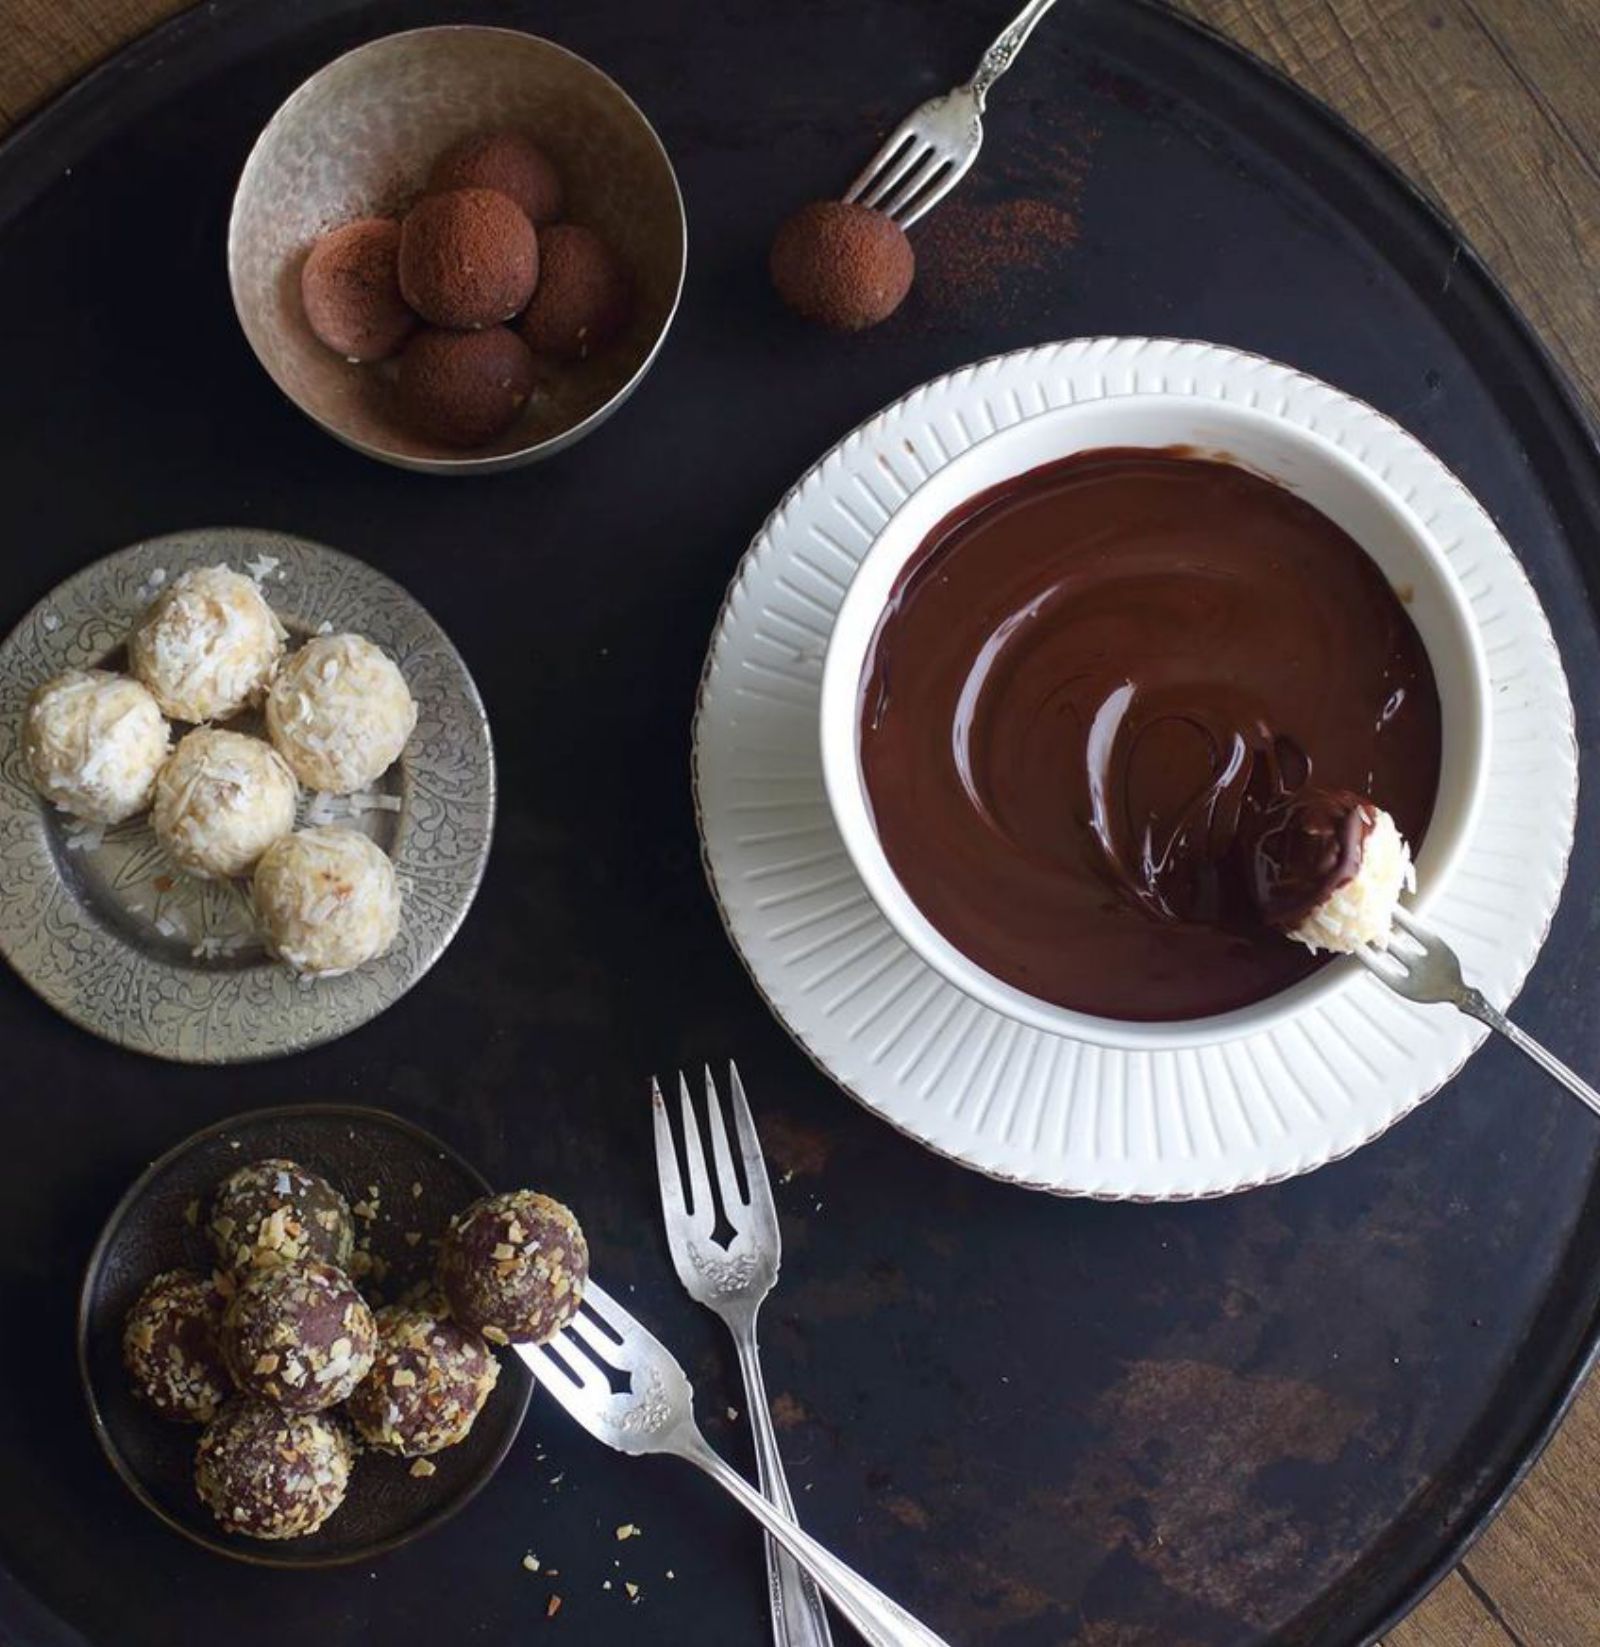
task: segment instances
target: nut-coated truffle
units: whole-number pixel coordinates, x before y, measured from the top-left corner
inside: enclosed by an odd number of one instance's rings
[[[372,1311],[346,1275],[331,1265],[313,1261],[258,1270],[240,1284],[223,1318],[222,1347],[227,1367],[242,1392],[292,1411],[307,1412],[328,1408],[347,1398],[370,1369],[377,1344]]]
[[[434,1453],[464,1440],[496,1384],[500,1366],[486,1342],[454,1321],[427,1310],[392,1305],[377,1313],[378,1350],[371,1370],[349,1399],[346,1412],[362,1437],[373,1448],[410,1457]]]
[[[289,1413],[267,1403],[240,1398],[227,1405],[202,1435],[197,1452],[195,1480],[198,1494],[226,1530],[256,1539],[279,1540],[309,1535],[322,1526],[344,1501],[355,1452],[347,1432],[336,1420],[319,1413]]]
[[[316,791],[347,795],[372,785],[398,758],[416,726],[417,708],[399,666],[379,647],[357,634],[316,635],[284,662],[273,683],[266,702],[267,729],[271,740],[300,781]]]
[[[495,1343],[543,1342],[569,1321],[577,1309],[588,1274],[588,1248],[575,1216],[562,1204],[535,1191],[523,1190],[482,1198],[453,1218],[441,1246],[438,1275],[455,1321]]]
[[[604,348],[624,329],[632,310],[632,282],[627,268],[598,234],[578,224],[557,224],[541,233],[541,263],[539,283],[517,327],[524,341],[535,354],[565,359],[583,359]]]
[[[171,1270],[156,1276],[142,1292],[126,1318],[123,1339],[123,1360],[135,1391],[162,1417],[176,1422],[208,1424],[233,1390],[220,1350],[220,1329],[225,1305],[222,1293],[214,1281],[188,1270]]]
[[[267,1158],[241,1167],[222,1182],[214,1193],[207,1230],[220,1267],[238,1277],[275,1265],[320,1260],[342,1269],[348,1267],[355,1242],[351,1210],[344,1196],[324,1177],[284,1158]]]
[[[476,329],[497,325],[521,311],[534,291],[539,269],[538,243],[533,227],[520,208],[505,195],[490,189],[468,188],[424,196],[407,215],[402,226],[398,266],[401,291],[412,308],[434,325],[454,329]]]
[[[23,747],[30,776],[42,796],[80,818],[107,825],[119,823],[150,807],[158,774],[169,753],[169,728],[152,694],[141,683],[103,671],[70,670],[39,687],[30,697],[23,725]]]
[[[894,312],[909,291],[915,271],[915,254],[903,230],[884,214],[857,204],[821,200],[802,207],[779,227],[770,250],[770,274],[781,299],[803,317],[839,331],[856,331],[878,324]]]
[[[506,430],[528,402],[534,387],[534,365],[526,346],[506,327],[474,332],[426,330],[414,336],[400,357],[398,396],[400,413],[413,432],[450,446],[469,447],[485,444]]]
[[[151,691],[163,713],[174,719],[196,723],[225,719],[261,701],[279,661],[286,634],[255,581],[222,565],[186,570],[152,602],[129,642],[130,671]]]
[[[306,977],[331,977],[346,973],[388,951],[399,932],[402,904],[401,893],[391,860],[374,840],[356,830],[331,826],[310,828],[279,839],[265,852],[253,876],[254,901],[271,952]]]
[[[428,175],[426,187],[429,193],[466,188],[492,189],[510,198],[537,228],[560,219],[564,206],[564,190],[559,172],[547,154],[522,133],[512,130],[500,130],[463,137],[440,155]]]
[[[292,830],[299,786],[283,759],[262,739],[202,726],[186,734],[160,771],[154,790],[152,822],[157,839],[178,867],[201,879],[223,879],[248,873],[271,843]]]
[[[419,322],[402,296],[397,275],[401,225],[392,219],[367,218],[349,222],[324,235],[313,245],[301,270],[302,303],[312,331],[324,345],[353,363],[378,361],[395,353]]]

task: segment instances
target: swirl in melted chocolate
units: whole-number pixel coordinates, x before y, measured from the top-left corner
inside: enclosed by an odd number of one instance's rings
[[[1052,464],[975,497],[933,530],[901,575],[873,641],[861,691],[861,759],[869,802],[887,859],[926,918],[988,972],[1043,1000],[1106,1017],[1154,1022],[1207,1016],[1263,999],[1326,963],[1280,936],[1355,872],[1376,801],[1415,846],[1431,818],[1440,766],[1440,704],[1430,662],[1400,599],[1350,536],[1292,493],[1233,464],[1174,450],[1098,449]]]

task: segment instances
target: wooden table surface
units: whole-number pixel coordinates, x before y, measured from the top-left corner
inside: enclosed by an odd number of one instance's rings
[[[1593,272],[1600,267],[1600,4],[1595,0],[1181,0],[1188,10],[1229,35],[1340,111],[1448,209],[1542,334],[1596,412],[1600,414],[1600,313]],[[1600,1389],[1598,1382],[1583,1396],[1529,1481],[1457,1570],[1388,1639],[1387,1647],[1596,1647],[1600,1632]],[[0,0],[0,132],[104,56],[183,6],[187,0]]]

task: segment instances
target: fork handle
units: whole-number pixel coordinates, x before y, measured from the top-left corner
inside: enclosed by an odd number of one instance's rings
[[[1022,10],[992,43],[984,54],[969,83],[981,111],[992,85],[1012,64],[1041,18],[1055,4],[1055,0],[1029,0]]]
[[[769,1532],[766,1537],[767,1574],[775,1647],[832,1647],[832,1635],[816,1584]],[[759,1355],[754,1315],[746,1326],[735,1327],[734,1334],[757,1459],[759,1486],[764,1497],[792,1520],[798,1519],[772,1422]]]
[[[710,1476],[766,1528],[769,1533],[804,1567],[839,1611],[871,1647],[950,1647],[947,1643],[810,1536],[793,1519],[775,1508],[714,1452],[697,1431],[682,1440],[675,1450]]]
[[[1600,1116],[1600,1094],[1539,1042],[1520,1028],[1488,1002],[1478,990],[1467,988],[1457,999],[1457,1005],[1471,1016],[1486,1024],[1510,1042],[1593,1111]]]

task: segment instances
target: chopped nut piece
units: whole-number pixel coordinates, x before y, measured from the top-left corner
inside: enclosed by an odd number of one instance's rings
[[[562,1597],[557,1594],[552,1594],[547,1602],[546,1613],[547,1618],[553,1618],[559,1611],[562,1605]]]
[[[618,1526],[615,1531],[615,1536],[618,1541],[624,1541],[641,1535],[641,1530],[636,1524],[627,1523]]]
[[[531,1572],[537,1572],[541,1569],[539,1559],[529,1551],[522,1559],[522,1567]]]
[[[416,1478],[424,1478],[432,1476],[436,1470],[435,1464],[427,1458],[417,1458],[410,1467],[409,1474]]]

